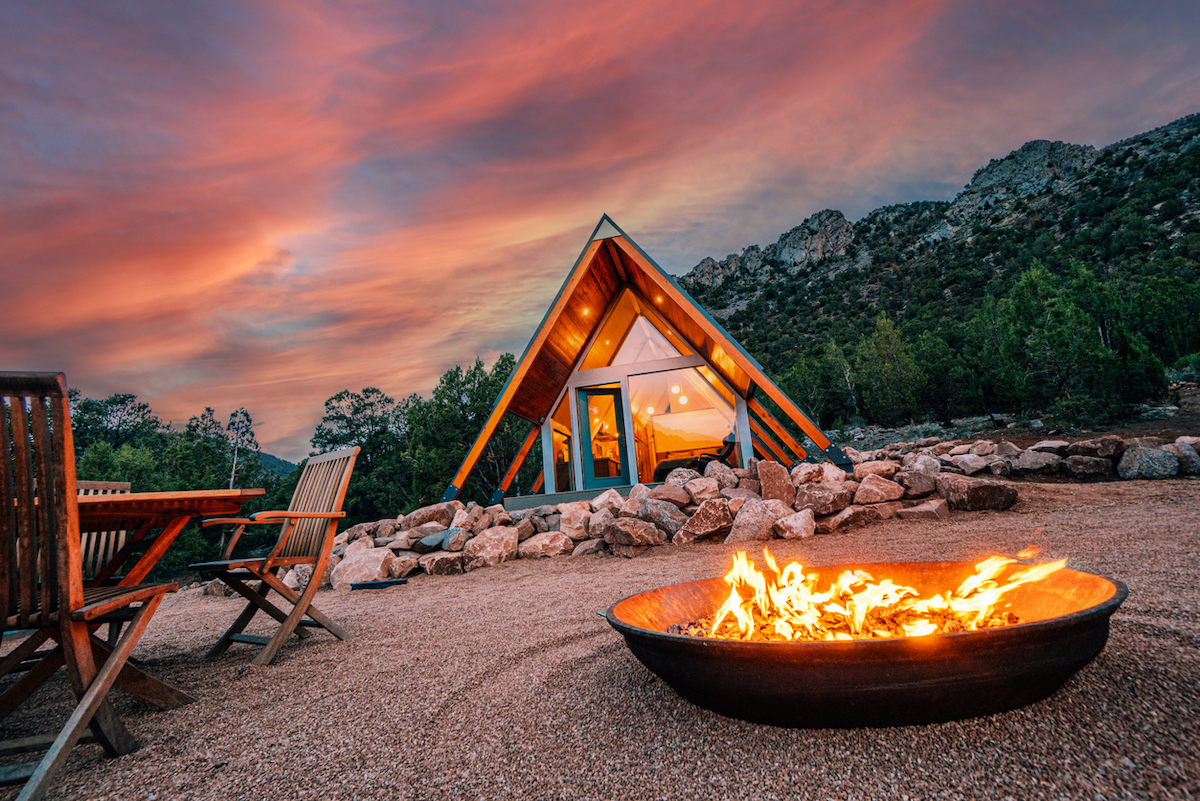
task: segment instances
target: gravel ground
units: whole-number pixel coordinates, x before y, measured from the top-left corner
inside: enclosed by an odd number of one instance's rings
[[[107,760],[97,745],[78,746],[52,793],[58,798],[221,798],[426,799],[457,798],[920,799],[928,798],[1051,799],[1190,798],[1200,795],[1197,710],[1200,681],[1197,568],[1200,525],[1200,480],[1079,485],[1020,484],[1022,501],[1006,513],[957,513],[948,521],[888,521],[847,533],[771,545],[777,556],[813,565],[858,561],[974,560],[1039,543],[1046,558],[1069,557],[1071,567],[1121,579],[1131,587],[1104,652],[1050,699],[993,717],[921,727],[863,730],[792,730],[739,722],[691,706],[640,665],[596,611],[647,588],[722,574],[734,549],[721,544],[661,548],[636,559],[584,557],[513,563],[456,577],[417,577],[407,585],[379,591],[319,594],[318,605],[357,633],[345,644],[324,633],[286,647],[272,667],[252,667],[250,646],[236,646],[214,663],[200,658],[240,608],[239,601],[184,592],[167,599],[134,655],[200,700],[182,709],[161,712],[121,694],[118,705],[142,747],[132,755]],[[35,726],[62,708],[65,681],[47,686],[17,726]]]

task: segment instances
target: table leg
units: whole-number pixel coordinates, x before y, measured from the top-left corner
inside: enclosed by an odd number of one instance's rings
[[[154,540],[146,551],[120,582],[120,586],[133,586],[139,584],[153,568],[190,519],[191,514],[175,515]]]

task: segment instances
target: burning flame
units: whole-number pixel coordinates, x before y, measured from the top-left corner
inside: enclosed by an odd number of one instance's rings
[[[729,596],[713,615],[687,627],[686,634],[740,640],[785,641],[842,640],[920,636],[1003,626],[1019,622],[1011,612],[997,608],[1003,594],[1015,587],[1042,579],[1066,566],[1065,559],[1020,569],[1001,582],[997,577],[1018,560],[995,555],[975,564],[975,572],[952,591],[921,599],[917,590],[886,579],[879,581],[863,570],[845,571],[826,590],[817,592],[818,573],[805,574],[802,565],[793,561],[781,570],[772,555],[766,548],[763,553],[769,573],[759,571],[743,551],[737,552],[725,581],[732,587]]]

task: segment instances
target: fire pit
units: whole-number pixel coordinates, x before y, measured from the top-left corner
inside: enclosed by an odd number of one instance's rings
[[[793,727],[855,727],[924,724],[985,715],[1013,709],[1047,697],[1101,652],[1108,638],[1109,618],[1128,594],[1124,583],[1065,568],[1005,593],[1006,606],[1022,621],[1015,625],[925,636],[805,642],[753,642],[667,633],[714,614],[730,594],[730,586],[722,577],[665,587],[629,597],[610,608],[605,616],[641,662],[687,700],[721,714],[754,722]],[[926,562],[832,566],[807,569],[826,585],[845,571],[860,570],[931,595],[957,587],[977,570],[971,563]]]

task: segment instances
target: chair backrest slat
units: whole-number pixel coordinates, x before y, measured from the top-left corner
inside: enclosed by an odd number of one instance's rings
[[[118,550],[124,546],[127,534],[126,530],[89,532],[81,536],[81,553],[82,571],[85,581],[94,578],[98,570],[110,561]],[[130,482],[76,480],[77,496],[120,494],[129,494],[132,486]]]
[[[5,618],[15,618],[18,627],[27,628],[45,622],[37,616],[77,608],[82,605],[82,579],[80,574],[78,513],[76,509],[73,442],[66,402],[66,384],[62,374],[0,373],[0,492],[5,514],[0,515],[0,534]]]
[[[326,512],[339,511],[343,502],[355,461],[360,449],[353,447],[311,457],[303,470],[289,507],[289,511],[314,512]],[[327,519],[300,519],[279,555],[284,557],[307,556],[319,556],[332,523]]]

